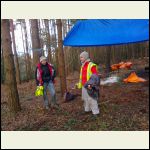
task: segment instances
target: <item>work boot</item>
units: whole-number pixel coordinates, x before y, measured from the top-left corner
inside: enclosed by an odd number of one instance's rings
[[[91,119],[94,120],[98,119],[98,115],[100,114],[92,114]]]
[[[91,113],[91,111],[86,112],[88,111],[82,111],[78,114],[81,115],[87,115]]]
[[[53,108],[58,109],[59,108],[59,104],[58,105],[57,103],[50,106]]]
[[[51,105],[52,108],[54,108],[58,109],[59,108],[59,104],[58,104],[56,99],[56,95],[55,94],[52,98]]]

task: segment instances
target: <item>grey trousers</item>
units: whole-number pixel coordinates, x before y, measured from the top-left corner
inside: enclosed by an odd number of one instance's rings
[[[84,110],[87,112],[92,111],[93,114],[96,115],[94,114],[99,114],[100,113],[99,110],[97,100],[94,99],[88,95],[87,91],[83,86],[82,89],[82,99],[84,102]]]

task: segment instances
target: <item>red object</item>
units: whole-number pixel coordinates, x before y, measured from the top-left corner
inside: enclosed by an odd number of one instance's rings
[[[89,62],[86,62],[83,67],[82,70],[82,85],[84,85],[87,81],[87,70]],[[91,69],[92,73],[94,74],[98,74],[96,67],[97,66],[93,66]]]
[[[40,62],[37,66],[39,70],[39,74],[40,72],[39,77],[38,79],[41,85],[43,85],[42,76],[43,70],[41,68],[41,64]],[[48,63],[47,63],[50,73],[51,77],[52,75],[52,66]]]
[[[129,69],[131,68],[132,64],[132,62],[127,62],[126,64],[126,68]]]

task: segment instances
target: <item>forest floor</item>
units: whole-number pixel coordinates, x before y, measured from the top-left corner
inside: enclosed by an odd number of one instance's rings
[[[136,71],[137,75],[147,80],[146,82],[140,83],[126,83],[120,82],[109,85],[105,85],[101,86],[100,91],[99,108],[100,106],[100,114],[97,119],[93,119],[90,114],[82,115],[84,114],[79,113],[83,111],[83,102],[81,99],[81,90],[71,90],[75,83],[78,82],[78,78],[79,74],[75,73],[67,77],[67,81],[68,89],[74,93],[79,95],[74,100],[67,103],[64,103],[63,97],[60,94],[59,80],[57,79],[55,84],[57,95],[58,101],[60,105],[60,109],[55,109],[45,110],[43,106],[43,97],[35,97],[34,94],[36,87],[34,80],[27,82],[18,85],[18,89],[20,100],[22,110],[17,114],[15,118],[11,117],[8,112],[7,99],[7,94],[5,91],[5,85],[1,85],[1,130],[4,131],[143,131],[141,130],[148,131],[149,129],[149,73],[146,73],[144,69],[145,65],[147,65],[147,60],[143,59],[133,61],[133,67]],[[118,73],[113,73],[118,76],[122,77],[122,79],[127,77],[132,70],[127,70],[123,69]]]

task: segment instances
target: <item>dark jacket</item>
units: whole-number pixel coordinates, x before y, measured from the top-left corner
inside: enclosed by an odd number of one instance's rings
[[[43,72],[42,74],[42,78],[43,82],[47,82],[47,84],[50,80],[53,81],[54,81],[54,79],[56,76],[56,70],[55,70],[53,65],[52,67],[52,76],[50,73],[48,66],[48,64],[44,65],[41,64],[41,68]],[[39,85],[38,75],[39,71],[38,73],[38,67],[36,67],[35,74],[36,84]]]
[[[100,77],[96,74],[92,74],[89,80],[85,83],[84,87],[87,89],[87,94],[88,92],[89,96],[95,99],[98,99],[99,97],[99,93],[100,81]],[[89,85],[93,88],[89,89],[88,89],[88,85]]]

